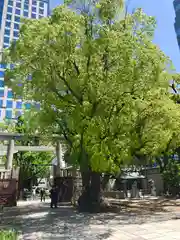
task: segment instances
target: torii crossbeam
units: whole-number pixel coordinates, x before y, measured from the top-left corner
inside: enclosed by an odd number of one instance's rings
[[[56,140],[57,144],[56,143],[56,147],[44,146],[15,146],[14,143],[15,140],[22,140],[29,137],[24,134],[16,133],[0,132],[0,141],[8,141],[9,143],[7,147],[5,146],[2,147],[2,151],[7,151],[7,156],[6,169],[12,169],[13,155],[15,152],[22,151],[51,151],[56,152],[57,162],[60,170],[61,166],[61,153],[62,149],[61,146],[61,142],[64,140],[63,137],[54,134],[52,137],[52,138]],[[28,136],[34,139],[35,137],[40,139],[41,137],[37,135],[33,136]]]

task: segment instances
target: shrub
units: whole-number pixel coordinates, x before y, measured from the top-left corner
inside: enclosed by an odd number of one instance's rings
[[[2,231],[1,229],[0,234],[0,240],[17,240],[18,239],[18,235],[17,231],[11,230],[8,231],[4,230]]]

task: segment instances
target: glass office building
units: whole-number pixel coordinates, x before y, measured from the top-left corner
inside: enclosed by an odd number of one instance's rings
[[[37,19],[42,18],[48,16],[49,12],[49,0],[0,0],[0,52],[2,53],[4,48],[8,48],[11,42],[17,40],[19,35],[20,19],[22,17],[26,18]],[[31,107],[30,103],[23,103],[21,99],[14,99],[13,96],[12,90],[7,87],[4,81],[4,71],[7,66],[0,64],[0,121],[7,119],[15,119],[22,114],[23,108],[28,109]]]
[[[175,21],[174,26],[177,38],[177,40],[179,48],[180,48],[180,0],[174,0],[173,3],[175,11]]]

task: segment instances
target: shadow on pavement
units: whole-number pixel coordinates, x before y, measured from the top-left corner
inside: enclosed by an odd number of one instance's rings
[[[5,212],[4,220],[2,225],[0,225],[0,229],[5,228],[12,228],[23,233],[23,239],[30,239],[28,240],[37,239],[68,239],[81,240],[85,239],[87,240],[106,239],[110,237],[115,230],[120,229],[120,225],[133,224],[140,224],[145,223],[151,221],[164,221],[172,218],[168,212],[169,216],[161,213],[148,214],[140,215],[135,213],[129,212],[106,213],[90,214],[85,214],[79,213],[71,206],[67,204],[62,204],[56,209],[52,209],[49,207],[49,203],[37,204],[31,204],[18,207],[10,209]]]

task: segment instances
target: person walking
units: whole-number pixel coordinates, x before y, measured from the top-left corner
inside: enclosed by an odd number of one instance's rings
[[[36,198],[36,189],[34,187],[32,190],[32,199],[35,200]]]
[[[50,191],[50,195],[51,201],[50,207],[53,208],[53,205],[56,209],[57,208],[58,198],[59,192],[57,187],[55,186],[54,185]]]
[[[45,203],[45,190],[42,188],[40,192],[41,202],[44,201]]]

